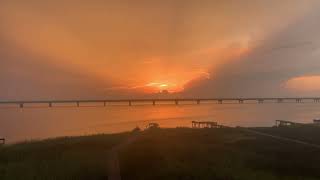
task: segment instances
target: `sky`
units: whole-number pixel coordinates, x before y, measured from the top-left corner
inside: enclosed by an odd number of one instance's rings
[[[320,94],[320,22],[320,2],[316,0],[164,0],[57,0],[53,1],[33,0],[0,0],[0,100],[70,99],[144,97],[164,95],[158,92],[167,90],[170,94],[164,96],[187,97],[235,97],[316,96]]]

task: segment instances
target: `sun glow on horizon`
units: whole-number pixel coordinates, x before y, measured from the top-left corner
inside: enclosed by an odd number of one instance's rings
[[[168,91],[170,93],[180,92],[183,91],[183,87],[179,87],[177,84],[171,83],[165,82],[167,83],[159,82],[152,82],[147,84],[144,86],[149,88],[145,91],[147,92],[158,93],[156,92]]]

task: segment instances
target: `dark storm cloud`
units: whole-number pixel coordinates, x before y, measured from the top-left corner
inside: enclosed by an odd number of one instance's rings
[[[208,80],[201,80],[197,82],[193,82],[188,85],[186,95],[195,94],[209,97],[244,96],[277,96],[300,95],[309,95],[307,94],[292,94],[286,89],[285,84],[288,80],[295,77],[315,75],[320,75],[320,22],[319,24],[320,13],[316,12],[308,15],[302,19],[292,24],[280,32],[263,41],[259,41],[248,54],[242,57],[236,61],[226,64],[217,71],[211,72],[212,78]]]

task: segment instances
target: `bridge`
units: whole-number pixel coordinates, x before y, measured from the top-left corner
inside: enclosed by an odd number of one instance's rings
[[[210,102],[218,104],[222,104],[227,102],[231,103],[230,102],[242,104],[246,102],[254,102],[260,104],[267,102],[270,103],[300,103],[309,102],[320,103],[320,97],[280,97],[275,98],[186,98],[164,99],[107,99],[85,100],[49,100],[27,101],[0,101],[0,105],[15,105],[21,108],[25,107],[25,105],[40,104],[47,104],[49,108],[59,104],[72,104],[76,107],[80,107],[81,104],[90,103],[101,103],[102,106],[112,105],[114,103],[121,103],[125,105],[131,106],[140,103],[146,103],[154,106],[158,104],[168,103],[172,103],[176,105],[183,104],[187,102],[192,102],[195,104],[200,104],[206,102]]]

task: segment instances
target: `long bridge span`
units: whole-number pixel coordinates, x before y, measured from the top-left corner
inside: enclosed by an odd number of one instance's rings
[[[272,98],[181,98],[159,99],[104,99],[70,100],[45,100],[23,101],[0,101],[0,105],[15,105],[21,108],[25,107],[25,105],[40,104],[47,104],[49,108],[59,104],[72,104],[77,107],[80,107],[81,104],[90,103],[101,103],[102,106],[112,105],[112,103],[121,103],[124,105],[132,106],[138,103],[146,103],[154,106],[158,104],[168,103],[172,103],[176,105],[182,104],[186,102],[192,102],[195,104],[200,104],[206,102],[210,102],[218,104],[222,104],[226,102],[233,102],[237,103],[242,104],[246,102],[255,102],[261,104],[266,102],[271,103],[300,103],[309,102],[320,103],[320,97],[276,97]]]

